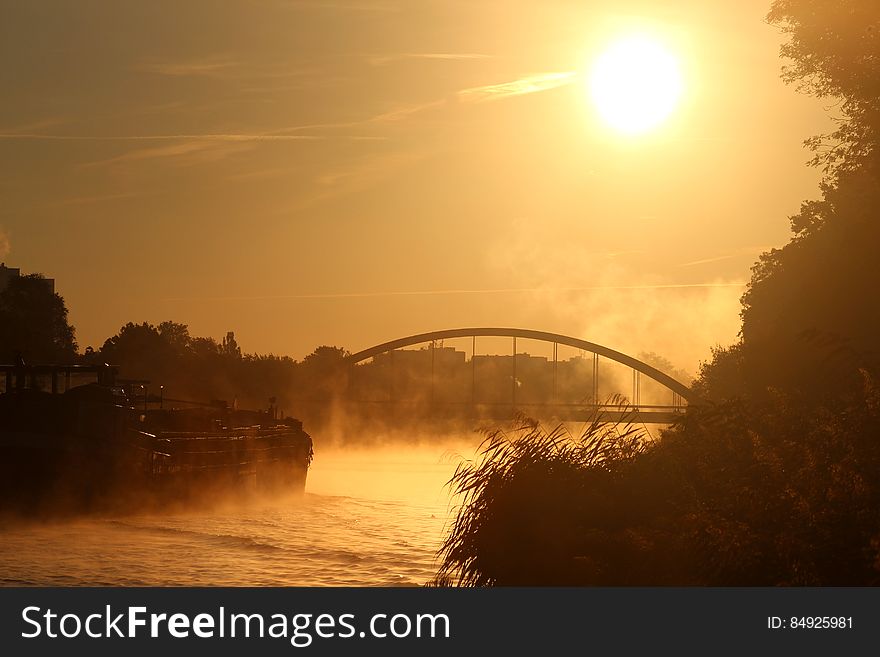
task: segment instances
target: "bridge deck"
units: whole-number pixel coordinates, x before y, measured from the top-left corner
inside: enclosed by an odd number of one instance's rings
[[[538,419],[556,419],[561,421],[588,422],[598,417],[599,422],[643,424],[672,424],[682,417],[685,411],[684,407],[642,405],[638,407],[623,407],[616,405],[552,404],[522,403],[481,403],[437,401],[431,404],[424,401],[388,400],[360,400],[347,402],[357,407],[382,409],[390,414],[404,414],[411,417],[419,415],[426,417],[434,416],[479,418],[490,420],[509,420],[521,414]]]

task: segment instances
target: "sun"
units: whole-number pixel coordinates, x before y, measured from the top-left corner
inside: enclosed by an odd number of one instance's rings
[[[588,80],[590,97],[602,119],[613,128],[626,135],[641,135],[659,126],[672,114],[679,102],[684,87],[679,61],[673,53],[659,41],[644,35],[631,35],[616,40],[595,60]]]

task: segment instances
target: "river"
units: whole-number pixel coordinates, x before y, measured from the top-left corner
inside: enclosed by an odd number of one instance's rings
[[[317,449],[304,496],[285,500],[275,499],[239,504],[226,501],[206,511],[177,514],[130,515],[11,525],[0,530],[0,586],[77,586],[422,586],[437,572],[436,553],[444,537],[449,519],[449,491],[444,487],[462,455],[472,457],[478,437],[470,441],[344,449]]]

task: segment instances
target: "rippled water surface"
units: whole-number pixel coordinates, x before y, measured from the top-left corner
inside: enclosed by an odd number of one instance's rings
[[[448,511],[448,492],[444,487],[457,462],[447,446],[318,451],[309,476],[306,496],[289,501],[271,500],[246,506],[225,505],[203,513],[96,518],[5,527],[0,533],[0,585],[227,585],[258,586],[386,585],[407,586],[424,584],[436,572],[435,554],[445,533]]]

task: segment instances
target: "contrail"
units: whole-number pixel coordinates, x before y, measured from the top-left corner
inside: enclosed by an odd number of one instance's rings
[[[0,133],[0,139],[15,140],[79,141],[106,141],[110,142],[127,141],[167,141],[192,140],[241,142],[242,141],[292,141],[338,139],[371,140],[382,139],[378,137],[351,135],[337,135],[333,136],[319,135],[261,134],[185,134],[163,135],[134,135],[100,136],[68,135],[39,134],[31,133]]]
[[[191,301],[195,300],[216,301],[259,300],[311,300],[416,296],[441,296],[475,294],[549,292],[573,292],[599,290],[641,290],[734,287],[745,287],[747,282],[721,282],[719,283],[670,284],[619,285],[541,288],[542,287],[523,288],[461,289],[405,291],[328,293],[312,294],[237,296],[195,297],[165,297],[162,301]]]

